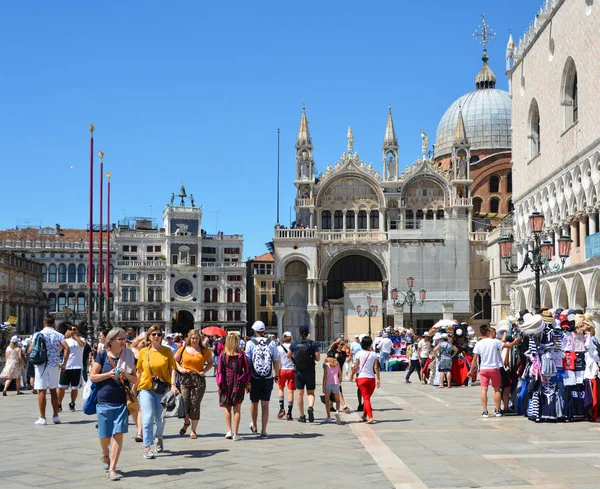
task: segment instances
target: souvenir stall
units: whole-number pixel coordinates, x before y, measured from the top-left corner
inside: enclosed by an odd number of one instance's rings
[[[409,359],[406,354],[406,352],[408,345],[406,341],[404,336],[398,335],[388,335],[389,339],[393,342],[393,346],[388,364],[390,369],[393,371],[402,371],[406,370],[409,364]]]
[[[515,353],[520,356],[517,381],[511,397],[511,405],[513,410],[535,422],[544,422],[598,420],[598,353],[600,346],[595,336],[595,330],[591,315],[579,310],[568,310],[544,310],[541,314],[534,315],[524,312],[515,329],[522,339]]]

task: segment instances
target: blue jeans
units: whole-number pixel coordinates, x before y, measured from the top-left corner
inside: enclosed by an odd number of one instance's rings
[[[162,395],[157,394],[149,390],[141,390],[139,393],[139,398],[142,416],[142,426],[143,442],[144,446],[152,446],[155,438],[162,438],[165,425],[165,421],[162,417],[163,407],[161,404]],[[153,434],[154,423],[156,425],[156,429]]]
[[[380,352],[379,362],[380,364],[380,369],[383,371],[388,371],[388,365],[390,354],[388,353]]]

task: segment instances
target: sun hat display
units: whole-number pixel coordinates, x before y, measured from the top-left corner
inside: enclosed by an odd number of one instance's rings
[[[499,332],[509,331],[511,327],[511,323],[508,319],[504,319],[500,321],[499,321],[496,326],[496,331]]]
[[[523,323],[520,327],[521,332],[527,335],[531,335],[539,333],[544,329],[545,325],[542,316],[538,314],[534,315],[527,313],[523,315]]]

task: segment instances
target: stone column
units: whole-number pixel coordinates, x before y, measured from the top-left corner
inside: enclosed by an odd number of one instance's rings
[[[316,317],[317,311],[311,311],[313,310],[309,311],[308,310],[309,320],[309,329],[310,336],[314,341],[315,335],[315,331]]]
[[[346,218],[347,210],[345,209],[342,211],[343,215],[343,228],[344,234],[346,231]]]
[[[394,321],[394,328],[397,329],[401,329],[403,326],[403,319],[404,309],[403,305],[395,305],[394,303],[393,307]]]
[[[578,220],[579,224],[580,253],[580,257],[582,260],[585,259],[585,239],[587,236],[587,215],[583,212],[578,212],[576,216]]]
[[[442,307],[443,319],[449,320],[453,320],[454,318],[453,319],[454,302],[443,302],[441,303]]]
[[[277,309],[274,311],[277,318],[277,334],[279,338],[282,338],[283,334],[283,321],[285,313],[285,312],[286,311]]]
[[[571,248],[571,256],[572,258],[574,254],[576,249],[577,249],[576,244],[578,240],[577,238],[578,228],[578,222],[576,217],[574,216],[569,216],[568,219],[568,223],[570,227],[570,236],[573,241],[573,245]]]
[[[589,207],[585,209],[587,214],[588,214],[589,224],[589,234],[591,235],[595,234],[598,230],[598,210],[593,207]]]
[[[378,225],[379,223],[378,229],[379,231],[383,231],[385,228],[383,225],[382,227],[384,216],[380,209],[378,212],[379,216],[379,220]]]

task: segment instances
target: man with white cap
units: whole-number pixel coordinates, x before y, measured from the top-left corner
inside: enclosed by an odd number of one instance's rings
[[[422,338],[418,343],[417,346],[418,357],[420,365],[420,370],[423,370],[428,359],[429,359],[431,351],[431,342],[429,332],[425,331]],[[423,372],[422,381],[424,383],[426,383],[426,378]]]
[[[482,417],[486,418],[489,417],[487,406],[488,399],[487,394],[490,382],[494,390],[494,396],[495,416],[499,417],[503,415],[500,408],[501,404],[501,377],[500,368],[503,368],[503,362],[501,352],[503,348],[510,348],[519,343],[520,339],[518,338],[509,343],[496,339],[496,330],[488,325],[481,325],[480,332],[483,338],[475,346],[473,359],[469,375],[473,375],[479,364],[479,369],[481,388],[481,399],[483,410]]]
[[[357,353],[362,350],[362,348],[360,342],[360,335],[355,333],[354,337],[354,341],[350,346],[353,356]]]
[[[286,416],[287,421],[293,421],[292,413],[294,398],[294,394],[296,389],[295,378],[295,366],[293,361],[288,355],[292,341],[292,333],[288,331],[283,333],[282,341],[278,348],[281,365],[278,383],[278,395],[280,408],[277,417],[280,419]],[[286,414],[284,408],[284,388],[287,386],[288,392],[288,409]]]
[[[256,321],[252,326],[255,336],[247,343],[245,352],[251,367],[251,388],[250,392],[251,408],[251,419],[250,428],[253,434],[257,434],[258,404],[261,403],[262,421],[262,428],[260,434],[260,438],[268,438],[267,431],[266,431],[269,413],[269,404],[274,382],[279,379],[280,359],[278,350],[275,342],[265,337],[265,324],[261,321]]]

